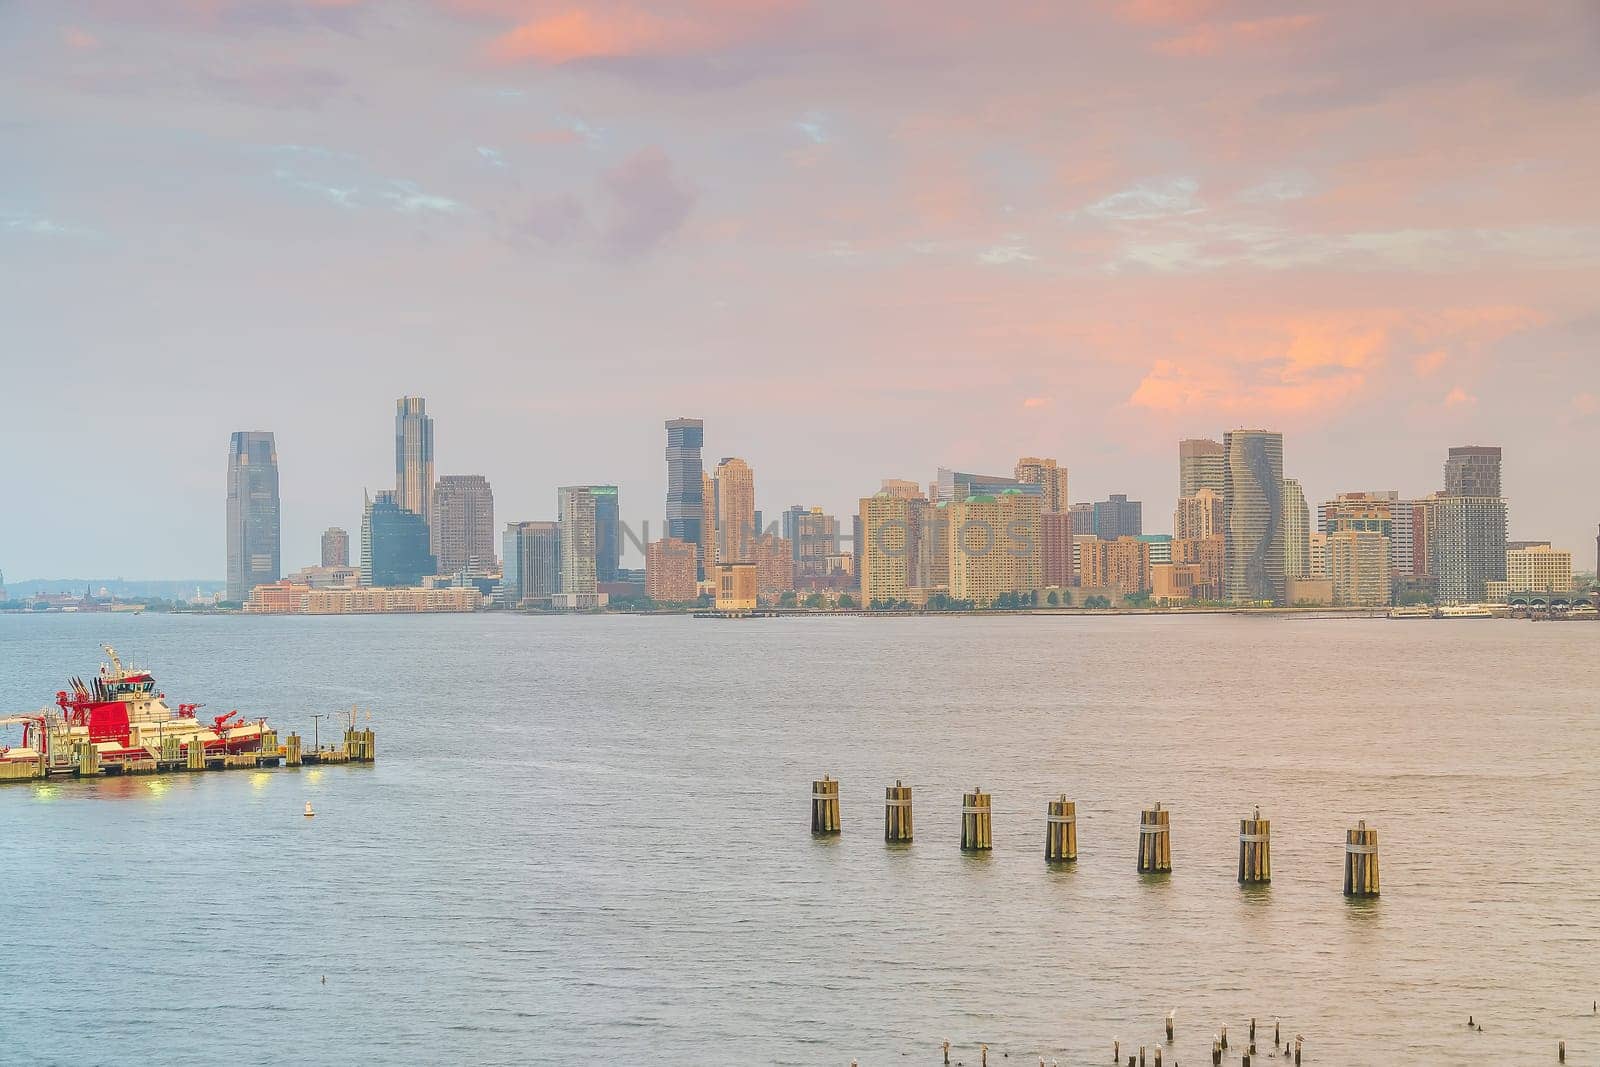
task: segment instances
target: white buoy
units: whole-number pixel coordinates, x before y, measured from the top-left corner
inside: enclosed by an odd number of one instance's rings
[[[308,800],[305,804],[303,815],[308,818],[316,816],[313,808],[312,803]]]

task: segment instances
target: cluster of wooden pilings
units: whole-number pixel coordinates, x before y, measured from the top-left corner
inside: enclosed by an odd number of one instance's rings
[[[1296,1034],[1291,1042],[1283,1039],[1280,1022],[1275,1019],[1273,1049],[1265,1055],[1278,1056],[1285,1060],[1291,1057],[1296,1067],[1301,1066],[1304,1047],[1304,1036]],[[1126,1067],[1163,1067],[1163,1045],[1148,1046],[1140,1044],[1136,1053],[1131,1045],[1126,1051]],[[1225,1024],[1213,1037],[1211,1044],[1211,1064],[1220,1066],[1229,1052],[1228,1028]],[[1253,1017],[1249,1023],[1248,1043],[1241,1051],[1240,1067],[1250,1067],[1259,1054],[1257,1048],[1257,1021]],[[1174,1012],[1168,1012],[1165,1021],[1165,1046],[1169,1048],[1174,1044]],[[1112,1039],[1112,1063],[1120,1067],[1124,1062],[1124,1050],[1119,1039]],[[980,1042],[978,1046],[978,1067],[988,1067],[989,1046]],[[944,1067],[950,1067],[952,1047],[948,1040],[941,1044]],[[1042,1055],[1039,1059],[1040,1067],[1046,1067]],[[1058,1061],[1051,1061],[1050,1067],[1059,1067]],[[1178,1067],[1175,1058],[1171,1067]],[[857,1061],[852,1061],[852,1067],[857,1067]]]
[[[1362,819],[1356,828],[1347,831],[1343,891],[1350,897],[1371,897],[1379,894],[1377,834]],[[1158,801],[1140,813],[1137,848],[1137,869],[1140,874],[1159,875],[1172,872],[1171,813]],[[1256,807],[1250,817],[1241,819],[1238,840],[1238,881],[1242,885],[1271,883],[1271,824]],[[1077,806],[1064,792],[1046,804],[1044,852],[1046,863],[1075,863],[1078,855]],[[992,851],[992,797],[979,786],[962,795],[960,849],[965,852]],[[913,841],[913,788],[899,780],[885,788],[884,839],[892,845],[909,845]],[[839,781],[827,776],[812,782],[811,830],[816,836],[842,833]]]

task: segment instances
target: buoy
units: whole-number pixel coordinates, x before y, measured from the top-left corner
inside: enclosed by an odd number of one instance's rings
[[[308,818],[314,817],[315,813],[311,802],[308,800],[305,804],[303,815]]]

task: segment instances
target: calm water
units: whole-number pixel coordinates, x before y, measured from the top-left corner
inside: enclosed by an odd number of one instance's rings
[[[1236,1052],[1250,1015],[1307,1035],[1307,1063],[1549,1063],[1562,1036],[1572,1064],[1600,1064],[1600,855],[1600,625],[1236,619],[776,620],[742,623],[630,618],[176,618],[0,617],[0,710],[31,709],[98,664],[103,639],[152,668],[169,697],[259,713],[310,736],[310,713],[373,707],[378,765],[0,787],[0,1061],[317,1061],[934,1065],[946,1037],[969,1066],[987,1040],[992,1064],[1109,1063],[1111,1039],[1155,1045],[1166,1010],[1178,1009],[1178,1064],[1208,1064],[1211,1032],[1228,1022]],[[1384,897],[1352,905],[1340,896],[1342,831],[1363,816],[1380,830]],[[1248,893],[1234,883],[1236,821],[1255,803],[1274,821],[1274,884]],[[1145,881],[1134,871],[1139,806],[1159,798],[1172,810],[1174,874]],[[1079,802],[1080,863],[1054,871],[1041,862],[1044,802],[1063,790]],[[995,796],[994,853],[970,858],[957,850],[961,790],[980,783]],[[898,776],[916,787],[916,845],[892,852],[882,844],[882,787]],[[827,772],[842,780],[844,835],[820,842],[808,834],[809,781]]]

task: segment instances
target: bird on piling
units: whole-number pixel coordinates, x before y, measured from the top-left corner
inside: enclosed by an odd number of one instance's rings
[[[322,974],[321,979],[321,984],[326,986],[326,976]]]

